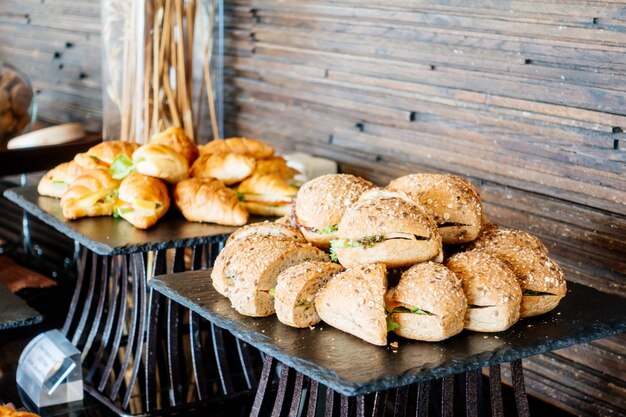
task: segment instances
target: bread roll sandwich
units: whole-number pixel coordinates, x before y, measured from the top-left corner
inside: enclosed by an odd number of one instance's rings
[[[189,138],[181,127],[170,127],[158,133],[151,139],[150,143],[158,144],[167,146],[184,156],[190,167],[198,157],[199,153],[197,145]]]
[[[363,192],[376,187],[372,183],[362,178],[347,174],[327,174],[306,182],[299,190],[297,194],[294,209],[294,219],[307,240],[322,249],[328,249],[331,240],[335,239],[339,223],[347,207],[356,202]]]
[[[483,250],[505,262],[513,271],[522,290],[522,298],[520,310],[520,318],[530,317],[546,313],[554,309],[567,292],[567,284],[563,273],[557,263],[553,261],[544,254],[529,248],[516,248],[488,247]]]
[[[315,301],[315,307],[320,318],[329,325],[358,337],[372,344],[383,346],[387,345],[387,328],[385,306],[385,295],[387,288],[387,272],[384,264],[368,264],[349,269],[332,277],[324,288],[320,290]]]
[[[303,328],[315,325],[321,320],[315,308],[315,300],[320,289],[325,286],[329,279],[345,269],[336,263],[309,261],[290,267],[279,274],[274,292],[275,300],[275,308],[278,319],[283,323],[292,327]]]
[[[167,187],[162,180],[137,173],[132,173],[123,179],[120,185],[117,202],[115,203],[114,212],[115,215],[124,219],[136,227],[142,229],[146,229],[156,224],[158,220],[166,214],[170,206],[170,200]]]
[[[115,159],[121,155],[129,159],[130,159],[135,151],[139,146],[139,144],[133,142],[115,141],[106,141],[94,146],[84,153],[78,153],[73,160],[83,167],[91,169],[102,168],[109,168]]]
[[[531,249],[546,255],[548,254],[548,250],[541,240],[535,236],[522,230],[500,228],[494,225],[483,228],[476,240],[465,246],[466,250],[478,249],[491,247],[500,248],[503,250],[509,248],[513,249],[518,248],[524,248]]]
[[[423,173],[404,176],[391,181],[387,188],[405,192],[409,197],[423,206],[436,222],[444,244],[456,244],[473,241],[478,235],[482,226],[482,205],[476,189],[467,181],[457,176],[437,174],[427,174]]]
[[[215,287],[221,292],[225,293],[236,310],[243,315],[258,317],[271,315],[275,312],[273,290],[276,285],[278,275],[284,270],[294,265],[307,261],[328,261],[328,255],[308,243],[304,244],[289,240],[271,239],[259,237],[248,239],[241,239],[234,242],[231,249],[227,251],[228,246],[218,255],[211,277]]]
[[[173,184],[177,183],[188,177],[189,167],[187,160],[184,156],[167,146],[153,143],[149,143],[141,146],[133,153],[132,158],[136,172],[146,175],[162,179],[167,182]]]
[[[339,224],[335,239],[331,241],[331,252],[343,266],[348,267],[375,262],[383,263],[388,267],[401,267],[436,258],[442,250],[441,238],[433,221],[421,208],[401,193],[377,190],[371,190],[362,194],[359,201],[347,208]]]
[[[117,199],[117,194],[120,182],[112,178],[108,170],[98,169],[92,169],[79,176],[66,191],[61,199],[61,206],[64,217],[68,219],[74,219],[85,217],[105,216],[113,214],[114,205]]]
[[[42,177],[38,184],[38,194],[52,197],[61,198],[67,189],[73,182],[78,177],[89,170],[83,167],[74,161],[67,162],[62,163],[49,171]]]
[[[483,251],[475,250],[474,251],[458,253],[448,259],[445,265],[451,270],[462,280],[464,292],[468,303],[465,319],[465,328],[469,330],[488,332],[499,332],[507,329],[519,319],[522,294],[520,287],[514,274],[508,266],[497,258]]]
[[[464,320],[467,306],[467,302],[461,281],[454,273],[441,264],[433,262],[425,262],[413,266],[403,273],[397,286],[388,291],[386,298],[386,308],[389,313],[388,322],[390,330],[400,336],[410,339],[425,341],[440,341],[460,333],[464,327]]]
[[[244,225],[248,219],[248,213],[239,200],[235,192],[224,185],[221,181],[214,179],[209,179],[189,178],[176,184],[173,194],[176,205],[186,219],[190,221],[215,223],[223,225],[236,226]]]
[[[237,188],[239,195],[248,211],[253,214],[269,216],[283,216],[289,214],[291,211],[293,199],[298,191],[298,189],[288,184],[286,180],[276,175],[255,175],[243,181]]]
[[[290,180],[301,172],[287,165],[286,160],[282,157],[278,156],[274,156],[269,158],[256,161],[256,166],[253,174],[264,175],[269,174],[273,175],[277,175],[286,180]]]
[[[201,178],[215,178],[223,182],[227,185],[231,185],[240,182],[251,175],[255,167],[256,162],[253,157],[247,155],[218,153],[216,154],[206,154],[199,157],[191,167],[190,176]]]
[[[260,140],[242,137],[235,137],[222,140],[214,140],[208,143],[204,146],[200,148],[200,154],[231,153],[247,155],[254,157],[256,159],[263,159],[270,158],[274,153],[274,148]]]
[[[246,239],[252,236],[264,236],[272,238],[291,240],[302,243],[306,243],[306,241],[298,229],[294,227],[274,222],[264,221],[243,226],[231,234],[225,243],[228,245],[238,239]]]

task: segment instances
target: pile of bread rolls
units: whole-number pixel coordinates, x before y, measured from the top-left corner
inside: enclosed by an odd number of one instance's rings
[[[547,256],[547,249],[539,239],[523,231],[502,229],[486,221],[478,192],[468,181],[456,176],[435,174],[415,174],[397,178],[382,189],[361,178],[345,174],[329,174],[305,183],[298,191],[292,214],[273,223],[267,222],[248,225],[234,232],[217,258],[211,276],[214,289],[228,298],[239,313],[249,316],[262,317],[276,313],[279,320],[290,326],[302,328],[312,326],[321,321],[377,345],[386,345],[389,330],[405,338],[424,341],[440,341],[460,333],[464,329],[485,332],[498,332],[506,330],[520,319],[545,313],[555,308],[566,292],[566,282],[560,267]],[[388,269],[398,279],[390,289],[388,282]]]
[[[69,219],[112,215],[125,219],[139,229],[146,229],[154,225],[170,208],[170,194],[176,206],[187,220],[237,226],[247,224],[249,213],[264,215],[283,215],[291,211],[292,200],[299,189],[289,184],[291,179],[299,172],[287,166],[284,158],[274,155],[274,148],[257,139],[239,138],[212,141],[200,148],[186,136],[182,128],[172,127],[158,134],[147,144],[141,146],[135,143],[118,141],[103,142],[82,153],[77,154],[72,161],[63,163],[46,173],[39,183],[38,192],[42,195],[60,198],[63,215]]]

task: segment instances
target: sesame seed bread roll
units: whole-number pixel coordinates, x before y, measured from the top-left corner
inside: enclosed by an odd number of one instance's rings
[[[308,241],[323,249],[328,249],[331,240],[335,238],[337,227],[347,207],[357,201],[363,192],[375,187],[372,183],[362,178],[347,174],[327,174],[307,182],[298,191],[295,204],[295,219],[303,234]]]
[[[468,306],[465,318],[465,329],[484,332],[495,332],[504,331],[518,321],[520,314],[520,303],[523,296],[515,275],[507,265],[494,256],[482,251],[476,251],[458,253],[447,260],[446,265],[452,271],[462,280],[464,292],[467,299]]]
[[[274,292],[275,298],[275,308],[278,319],[283,323],[292,327],[303,328],[315,325],[321,320],[315,308],[315,299],[320,289],[325,286],[329,279],[336,274],[343,271],[343,267],[337,264],[328,262],[315,262],[311,261],[292,266],[279,274]]]
[[[325,323],[375,345],[383,346],[387,345],[387,325],[384,299],[387,287],[387,271],[384,264],[368,264],[349,269],[332,277],[324,288],[319,292],[315,302],[315,307],[319,316]]]
[[[164,145],[154,143],[150,143],[141,146],[133,153],[132,158],[136,171],[142,174],[162,179],[168,183],[175,184],[187,178],[189,173],[189,165],[186,158],[181,154],[169,147]]]
[[[73,182],[77,178],[89,170],[74,161],[69,162],[61,163],[46,173],[39,182],[37,190],[40,195],[48,196],[57,198],[61,198],[67,189]]]
[[[386,307],[391,317],[392,329],[397,335],[411,339],[425,341],[441,341],[459,333],[463,330],[467,303],[461,280],[451,271],[443,265],[433,262],[425,262],[413,266],[403,273],[397,286],[388,291],[386,298]]]
[[[302,243],[307,243],[303,236],[297,228],[288,225],[275,222],[263,221],[265,222],[254,223],[241,227],[230,235],[225,244],[228,245],[239,239],[247,239],[253,236],[265,236],[271,238],[275,238],[291,240]]]
[[[436,222],[444,244],[455,244],[469,242],[477,237],[482,227],[483,208],[477,191],[469,181],[453,175],[419,173],[400,177],[390,182],[387,188],[405,192],[409,197],[423,206]]]
[[[491,226],[482,230],[477,239],[466,246],[466,250],[486,248],[493,247],[503,249],[501,250],[520,248],[527,248],[548,255],[548,250],[541,240],[535,236],[522,230],[501,228],[492,224]]]
[[[215,178],[223,182],[227,185],[232,185],[240,182],[251,175],[255,167],[256,162],[254,158],[249,155],[216,153],[217,154],[206,154],[199,157],[194,163],[190,171],[190,176],[201,178]]]
[[[567,292],[567,284],[563,273],[558,264],[550,259],[544,254],[531,247],[488,246],[483,250],[505,262],[513,271],[522,290],[522,298],[520,312],[520,318],[530,317],[546,313],[555,308]]]
[[[348,267],[375,262],[383,263],[388,267],[401,267],[436,258],[442,250],[442,243],[435,224],[422,208],[411,201],[403,193],[377,190],[370,190],[362,195],[359,201],[347,208],[339,224],[336,239],[331,242],[331,248],[342,266]]]
[[[267,144],[259,140],[250,138],[240,137],[234,137],[222,140],[214,140],[209,142],[204,146],[200,148],[200,154],[231,153],[247,155],[254,157],[256,159],[263,159],[270,158],[274,153],[274,148]]]
[[[190,167],[198,157],[199,151],[197,146],[186,134],[183,128],[179,127],[170,127],[156,134],[149,142],[167,146],[184,156],[187,161]]]
[[[61,199],[60,203],[64,217],[68,219],[75,219],[83,217],[109,216],[113,214],[114,205],[117,199],[117,191],[119,187],[120,181],[113,179],[108,170],[102,169],[92,169],[87,171],[76,179],[66,191]]]
[[[329,261],[328,255],[308,243],[304,244],[288,240],[270,239],[261,237],[252,239],[243,239],[235,241],[236,247],[231,251],[227,252],[222,265],[212,271],[212,282],[223,281],[218,286],[222,285],[218,291],[223,290],[228,297],[236,311],[243,315],[255,317],[269,316],[275,312],[274,303],[274,297],[271,290],[276,286],[278,275],[284,270],[294,265],[307,261]],[[223,285],[225,279],[232,284]],[[213,275],[221,272],[221,276]]]

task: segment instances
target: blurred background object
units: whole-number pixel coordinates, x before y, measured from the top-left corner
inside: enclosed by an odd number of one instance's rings
[[[32,88],[29,79],[21,72],[7,63],[0,63],[0,149],[5,149],[9,140],[19,135],[28,131],[31,127],[36,117],[36,104]]]

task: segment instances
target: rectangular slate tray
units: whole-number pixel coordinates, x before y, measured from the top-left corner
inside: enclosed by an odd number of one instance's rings
[[[345,395],[361,395],[454,374],[514,360],[606,337],[626,331],[626,299],[601,292],[579,284],[569,283],[568,294],[556,309],[542,316],[521,320],[504,333],[479,333],[466,331],[443,342],[431,343],[407,340],[390,334],[389,341],[395,340],[400,344],[398,349],[375,346],[322,323],[311,328],[295,329],[280,323],[275,316],[260,318],[244,317],[231,308],[229,300],[217,293],[212,287],[209,269],[157,276],[148,284],[155,290],[195,312],[216,325],[229,331],[239,338],[302,373]]]
[[[0,284],[0,330],[8,329],[33,325],[41,322],[43,318],[37,311],[32,308],[22,299],[13,293],[7,288],[4,285]]]
[[[223,240],[238,227],[225,226],[207,223],[199,223],[186,221],[176,209],[171,208],[168,214],[154,226],[147,230],[137,229],[125,220],[112,217],[83,218],[76,220],[68,220],[64,217],[58,200],[50,197],[40,196],[34,186],[13,188],[5,191],[4,196],[35,217],[76,241],[99,255],[114,255],[193,246],[201,244],[218,242]],[[259,217],[251,217],[250,222],[260,221],[266,219]]]

